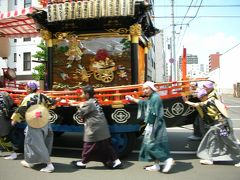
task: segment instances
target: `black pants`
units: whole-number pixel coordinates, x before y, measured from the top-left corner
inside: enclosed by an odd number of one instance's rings
[[[24,146],[24,138],[25,140],[24,130],[23,128],[15,127],[14,126],[11,130],[10,135],[10,137],[12,144],[13,147],[12,147],[15,152],[23,152]]]
[[[5,136],[1,136],[0,139],[0,144],[1,148],[7,151],[23,152],[24,146],[24,137],[25,139],[24,133],[24,129],[16,127],[12,127],[12,128],[9,134]]]
[[[197,115],[195,119],[193,124],[194,132],[193,131],[194,136],[201,137],[203,137],[209,129],[210,127],[210,125],[206,124],[202,118],[198,115]]]

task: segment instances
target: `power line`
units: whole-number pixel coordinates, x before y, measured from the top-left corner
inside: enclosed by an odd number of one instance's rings
[[[224,55],[225,54],[239,45],[240,45],[240,43],[237,44],[223,53],[220,55]]]
[[[193,0],[192,0],[189,6],[188,7],[188,8],[183,19],[182,20],[181,24],[180,25],[180,30],[179,34],[181,35],[181,34],[183,23],[189,11],[192,6]],[[182,41],[186,32],[187,28],[186,26],[183,34],[181,39],[180,41],[180,36],[178,36],[178,47],[177,50],[178,48],[177,52],[179,52],[180,45],[182,44]],[[189,26],[189,24],[186,25]]]
[[[178,48],[177,52],[179,52],[179,50],[180,50],[183,39],[187,30],[187,27],[185,27],[185,29],[183,33],[182,37],[180,41],[178,41],[178,47],[177,50]],[[180,38],[181,37],[177,38],[180,39]]]
[[[189,6],[188,7],[188,8],[182,21],[180,26],[180,30],[179,34],[181,35],[182,27],[184,21],[189,11],[192,6],[193,0],[192,0]],[[178,39],[178,43],[179,45],[180,43],[179,48],[180,46],[182,42],[182,41],[183,40],[179,41],[180,37],[179,35]],[[186,26],[185,28],[183,36],[182,34],[182,40],[186,32],[187,28]],[[189,26],[189,23],[186,25]]]
[[[201,7],[205,8],[206,7],[214,8],[217,7],[240,7],[240,5],[201,5]],[[199,7],[199,5],[191,5],[193,6],[189,5],[174,5],[174,7],[195,7],[193,8]],[[152,7],[172,7],[169,5],[155,5]]]
[[[215,15],[204,15],[198,16],[198,15],[200,8],[208,8],[206,9],[215,8],[234,8],[234,11],[235,9],[240,7],[240,4],[228,5],[204,5],[202,4],[203,0],[200,0],[198,4],[196,2],[193,6],[192,2],[194,1],[191,1],[191,3],[186,5],[174,5],[175,8],[186,8],[185,14],[184,16],[180,15],[174,16],[174,19],[177,19],[178,23],[180,20],[181,24],[174,24],[174,26],[178,25],[182,26],[184,22],[185,23],[186,25],[185,29],[180,29],[180,32],[178,38],[177,49],[177,51],[178,53],[182,45],[183,40],[186,35],[187,28],[188,28],[190,23],[194,20],[201,18],[205,18],[207,19],[214,18],[218,19],[223,18],[237,18],[235,19],[240,18],[240,15],[221,15],[223,14]],[[168,16],[161,15],[153,17],[156,18],[160,19],[162,18],[169,19],[173,18],[172,16]],[[156,5],[156,4],[152,7],[158,8],[156,7],[169,8],[173,7],[170,5]],[[188,15],[188,12],[191,10],[198,10],[196,11],[195,11],[195,15]],[[238,44],[233,47],[222,54],[224,54],[226,53],[237,46],[239,46],[240,44],[239,42]],[[169,26],[165,28],[166,30]],[[189,22],[187,23],[186,23],[185,22]]]
[[[202,6],[202,4],[203,0],[201,0],[200,4],[194,17],[190,20],[189,20],[188,24],[190,24],[190,22],[196,18],[199,11]]]
[[[240,16],[236,15],[232,16],[224,16],[210,15],[212,16],[208,15],[210,16],[196,16],[198,17],[192,16],[174,16],[174,18],[191,18],[189,19],[196,18],[240,18]],[[170,16],[156,16],[153,18],[173,18]]]
[[[188,13],[190,9],[193,2],[193,0],[192,0],[190,4],[190,6],[188,6],[188,8],[182,21],[181,23],[182,25],[184,21],[186,16],[187,16]]]
[[[192,21],[196,18],[199,11],[202,6],[202,4],[203,0],[201,0],[201,1],[196,12],[194,17],[193,18],[189,20],[187,24],[189,25],[191,22]],[[184,33],[182,36],[182,38],[179,44],[179,49],[181,45],[184,37],[187,30],[188,25],[187,27],[186,25]]]

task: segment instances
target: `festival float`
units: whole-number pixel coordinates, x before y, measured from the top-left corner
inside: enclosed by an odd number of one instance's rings
[[[142,133],[144,126],[143,122],[137,118],[137,105],[132,103],[125,99],[125,95],[131,95],[138,98],[142,95],[141,85],[145,82],[147,73],[147,55],[148,51],[151,47],[151,37],[155,35],[159,32],[153,25],[149,11],[151,11],[151,5],[144,1],[128,0],[92,0],[86,1],[74,0],[41,0],[39,4],[43,5],[39,8],[31,7],[24,10],[0,14],[0,36],[5,38],[28,37],[41,36],[46,43],[48,55],[47,60],[46,88],[41,92],[54,98],[60,98],[55,109],[50,110],[50,115],[49,120],[52,124],[54,132],[83,132],[83,123],[80,118],[76,107],[70,105],[84,100],[81,97],[81,88],[89,83],[95,87],[96,97],[102,106],[109,124],[113,143],[120,156],[127,155],[134,147],[137,137]],[[182,93],[191,93],[191,83],[185,78],[181,81],[155,83],[164,104],[164,117],[166,121],[167,127],[171,127],[180,126],[192,123],[196,113],[194,109],[184,104],[182,100]],[[21,90],[23,85],[18,85],[7,72],[4,78],[5,82],[5,87],[0,89],[0,91],[8,91],[14,101],[17,106],[26,94],[25,90]],[[14,81],[14,85],[10,87],[7,86],[8,81]],[[25,127],[22,123],[19,127]]]

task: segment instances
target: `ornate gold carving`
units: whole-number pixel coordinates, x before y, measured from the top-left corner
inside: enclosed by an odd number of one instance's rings
[[[127,76],[127,72],[125,70],[121,70],[117,73],[120,78],[126,78]]]
[[[95,61],[95,59],[92,59],[93,62],[90,65],[90,70],[93,71],[94,78],[97,80],[101,81],[105,83],[109,83],[113,81],[114,77],[114,73],[112,73],[116,70],[115,63],[113,60],[107,57],[105,60]]]
[[[42,29],[40,31],[41,38],[42,37],[45,41],[51,39],[52,37],[52,33],[46,30]]]
[[[79,74],[75,76],[77,80],[77,77],[78,79],[80,75],[81,81],[88,82],[89,82],[89,78],[91,77],[91,73],[87,71],[83,66],[82,69],[77,69],[76,72],[77,73]]]
[[[68,56],[67,60],[81,60],[81,58],[83,54],[83,53],[79,46],[79,42],[77,38],[77,35],[73,35],[75,34],[72,35],[68,37],[69,43],[69,48],[67,52],[66,51],[65,55]]]
[[[152,49],[152,43],[151,42],[147,42],[147,44],[145,48],[144,49],[144,53],[147,54],[148,54],[148,51],[151,47]]]
[[[144,54],[148,54],[148,47],[146,47],[148,46],[144,47]]]
[[[142,29],[140,24],[135,24],[131,26],[130,27],[130,34],[133,36],[141,36],[141,33]]]
[[[100,69],[99,71],[95,72],[94,73],[94,78],[101,81],[105,83],[109,83],[113,81],[114,77],[114,73],[113,73],[112,69]]]
[[[54,40],[50,39],[46,41],[47,43],[48,48],[49,47],[53,47],[53,41]]]
[[[122,34],[128,34],[129,32],[130,31],[126,28],[120,28],[118,29],[106,29],[107,32],[112,32]]]
[[[152,48],[152,44],[153,43],[149,42],[147,44],[148,49]]]
[[[76,35],[78,40],[92,39],[98,37],[122,37],[127,38],[127,34],[129,33],[128,29],[122,28],[118,29],[109,29],[105,30],[109,32],[104,33],[100,33],[84,34],[74,34]],[[54,34],[54,38],[58,39],[59,40],[68,39],[73,35],[72,32],[58,32]]]
[[[57,45],[59,42],[59,40],[57,39],[52,39],[52,43],[53,45]]]
[[[58,32],[56,34],[55,32],[55,37],[60,40],[62,40],[68,37],[66,36],[69,36],[69,33],[65,32],[67,33]]]

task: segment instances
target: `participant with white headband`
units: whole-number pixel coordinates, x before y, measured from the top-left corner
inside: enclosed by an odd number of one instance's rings
[[[162,172],[167,174],[171,169],[174,163],[173,159],[170,155],[168,138],[167,133],[166,126],[165,122],[163,118],[164,113],[163,108],[163,104],[161,99],[153,82],[148,81],[143,84],[143,95],[149,97],[146,99],[137,99],[129,95],[126,96],[126,99],[138,104],[138,116],[147,124],[139,156],[139,161],[155,161],[154,165],[144,167],[145,170],[150,171],[160,171],[160,163],[164,165]]]

